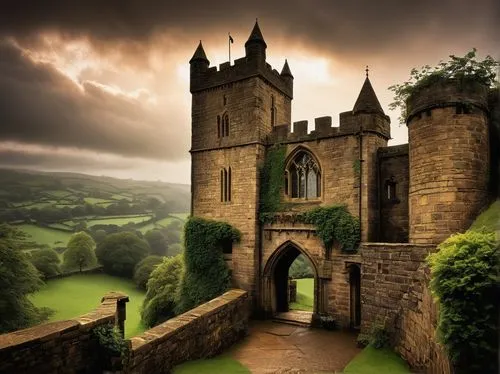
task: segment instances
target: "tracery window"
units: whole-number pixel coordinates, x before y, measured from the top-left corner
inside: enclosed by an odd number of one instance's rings
[[[321,171],[318,164],[308,152],[304,151],[299,151],[289,163],[287,168],[285,171],[285,194],[292,198],[315,199],[321,196]]]

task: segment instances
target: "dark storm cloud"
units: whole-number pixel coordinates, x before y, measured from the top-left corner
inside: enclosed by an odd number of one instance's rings
[[[36,144],[72,147],[127,156],[170,160],[187,157],[187,141],[189,134],[188,129],[168,127],[162,116],[135,99],[122,95],[114,95],[104,90],[97,84],[87,81],[80,87],[49,64],[35,63],[18,49],[8,42],[0,42],[0,140],[5,141],[12,141]],[[178,122],[175,115],[168,118],[173,123]]]
[[[305,42],[307,46],[318,47],[337,53],[341,52],[350,54],[382,52],[425,35],[431,49],[434,42],[441,43],[475,35],[477,40],[493,43],[500,48],[498,37],[500,33],[500,0],[432,0],[410,1],[393,0],[379,1],[302,0],[241,2],[232,0],[213,1],[199,0],[182,2],[150,0],[131,0],[25,1],[19,0],[0,12],[0,33],[22,37],[44,30],[55,30],[67,35],[82,34],[89,36],[96,44],[123,39],[143,42],[155,34],[167,31],[197,39],[206,37],[216,31],[225,33],[229,30],[249,31],[254,17],[259,17],[265,35],[275,35]]]

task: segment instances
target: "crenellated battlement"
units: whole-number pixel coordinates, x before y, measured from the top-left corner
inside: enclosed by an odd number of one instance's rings
[[[293,80],[288,78],[288,76],[281,74],[268,63],[259,64],[249,60],[246,56],[235,60],[232,66],[229,61],[220,64],[218,68],[216,66],[210,67],[204,72],[195,72],[191,74],[191,80],[190,89],[191,93],[213,88],[238,81],[258,76],[262,78],[291,99],[293,98]]]
[[[293,142],[307,141],[340,136],[357,135],[362,131],[376,133],[387,139],[390,139],[390,122],[389,117],[381,114],[367,113],[359,113],[355,114],[351,111],[340,113],[338,126],[332,126],[332,116],[326,116],[318,117],[314,119],[314,130],[308,132],[308,120],[297,121],[293,122],[293,133],[291,124],[283,124],[274,126],[272,132],[268,137],[268,142],[272,144],[278,142],[284,143]]]

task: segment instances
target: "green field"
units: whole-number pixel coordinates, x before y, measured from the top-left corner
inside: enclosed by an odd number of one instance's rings
[[[290,304],[290,309],[294,310],[298,310],[313,311],[314,299],[314,278],[306,278],[302,279],[296,279],[297,285],[297,295],[296,302]]]
[[[140,324],[140,308],[144,299],[145,295],[142,291],[138,290],[133,282],[129,280],[102,274],[88,274],[84,275],[76,275],[69,277],[59,279],[49,280],[43,288],[32,296],[33,303],[39,307],[49,307],[57,312],[51,317],[50,321],[64,320],[73,318],[89,312],[96,308],[99,304],[103,295],[107,292],[112,291],[120,291],[125,293],[129,296],[130,300],[127,304],[127,308],[125,328],[126,337],[130,337],[138,334],[144,331],[144,327]]]
[[[125,225],[129,223],[129,222],[138,223],[146,221],[150,219],[152,215],[144,215],[140,216],[127,216],[108,218],[104,217],[97,219],[93,219],[87,220],[88,227],[90,227],[98,224],[107,225]]]
[[[170,215],[174,217],[176,217],[180,219],[185,221],[190,215],[190,213],[171,213]]]
[[[116,201],[110,201],[109,199],[105,199],[89,197],[85,197],[84,200],[86,203],[93,204],[100,204],[118,202]]]
[[[371,346],[367,346],[364,350],[355,357],[344,369],[343,373],[348,374],[377,374],[381,373],[388,374],[403,374],[410,373],[408,366],[404,360],[401,357],[391,350],[387,348],[377,349]]]
[[[36,242],[40,244],[46,244],[52,247],[66,246],[72,233],[71,232],[41,227],[35,225],[29,224],[23,224],[15,226],[29,235],[28,240]]]
[[[190,361],[175,367],[173,371],[174,374],[196,374],[200,373],[207,374],[221,374],[225,373],[244,374],[251,372],[239,362],[226,354],[223,354],[210,359]]]
[[[159,220],[155,222],[149,223],[139,228],[139,232],[140,231],[144,234],[148,231],[154,229],[159,229],[163,228],[167,226],[172,222],[177,221],[179,221],[177,214],[171,214],[170,216]],[[183,225],[185,223],[182,223],[182,227]]]

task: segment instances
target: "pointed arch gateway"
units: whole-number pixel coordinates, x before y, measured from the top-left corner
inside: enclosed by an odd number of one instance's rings
[[[268,259],[263,271],[263,308],[268,318],[289,310],[289,285],[288,272],[291,265],[300,254],[304,255],[311,264],[314,272],[314,293],[313,316],[321,313],[322,309],[321,295],[322,295],[318,270],[318,266],[315,261],[306,250],[299,244],[290,239],[279,246]]]

